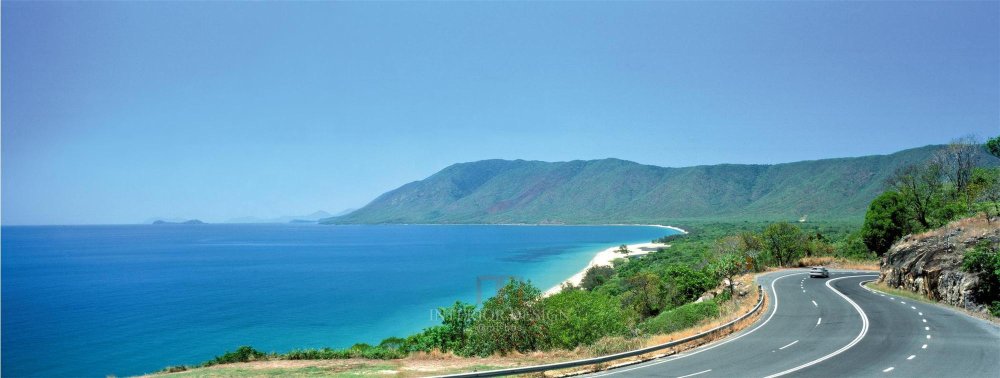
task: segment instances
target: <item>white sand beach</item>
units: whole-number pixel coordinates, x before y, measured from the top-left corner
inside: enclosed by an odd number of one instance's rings
[[[621,258],[628,256],[637,256],[646,254],[657,251],[660,248],[669,248],[668,244],[653,243],[627,244],[627,248],[630,252],[627,256],[617,252],[618,246],[606,249],[596,254],[585,268],[559,284],[545,291],[542,296],[549,296],[560,292],[563,285],[569,283],[578,287],[581,283],[587,270],[595,266],[611,266],[614,259]],[[686,233],[684,230],[679,231]]]

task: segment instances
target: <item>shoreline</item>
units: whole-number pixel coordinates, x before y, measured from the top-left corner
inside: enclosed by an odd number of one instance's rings
[[[542,296],[547,297],[561,292],[564,285],[569,284],[576,286],[580,285],[587,271],[592,268],[598,266],[611,266],[613,260],[621,258],[640,256],[654,252],[661,248],[669,248],[670,244],[664,244],[649,242],[644,243],[628,244],[629,254],[623,255],[617,252],[620,246],[615,246],[599,251],[588,263],[584,268],[573,275],[554,286],[543,292]]]
[[[626,246],[630,253],[625,256],[617,252],[619,246],[611,247],[597,252],[583,269],[543,292],[541,296],[546,297],[559,293],[564,285],[569,284],[576,286],[580,285],[587,271],[592,268],[598,266],[611,266],[613,260],[620,258],[624,258],[636,256],[640,256],[654,252],[661,248],[669,248],[670,244],[664,244],[652,242],[628,244]],[[656,225],[614,224],[608,226],[646,226],[670,229],[685,234],[689,233],[687,231],[674,226]]]

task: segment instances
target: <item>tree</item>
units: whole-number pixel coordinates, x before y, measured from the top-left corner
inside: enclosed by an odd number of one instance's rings
[[[628,255],[630,252],[626,245],[624,244],[622,244],[617,250],[616,252],[624,255]]]
[[[889,180],[889,185],[900,194],[902,199],[912,211],[912,216],[922,229],[932,228],[931,215],[939,201],[942,190],[940,178],[942,170],[940,164],[932,162],[923,166],[911,165],[898,170]]]
[[[913,228],[910,223],[911,216],[904,198],[896,191],[886,191],[873,200],[865,216],[865,220],[861,232],[862,240],[868,249],[881,256],[898,240],[903,236],[912,232]]]
[[[623,303],[633,309],[641,316],[646,317],[655,315],[663,308],[663,300],[661,295],[662,287],[660,276],[648,271],[641,271],[626,279],[626,290],[623,296]]]
[[[440,315],[442,319],[442,328],[441,342],[444,344],[440,346],[443,351],[464,349],[467,339],[467,331],[470,330],[477,316],[476,306],[471,304],[467,304],[457,300],[452,307],[448,308],[443,307],[438,309]]]
[[[971,207],[974,198],[969,190],[969,186],[975,166],[975,159],[977,151],[980,147],[974,137],[969,136],[952,141],[945,149],[938,152],[934,158],[934,164],[941,166],[941,173],[951,182],[954,187],[954,199],[963,199],[967,209]]]
[[[973,172],[972,185],[979,200],[987,202],[985,212],[988,223],[991,223],[991,218],[996,216],[1000,218],[1000,169],[995,168],[991,169],[983,168],[978,168]]]
[[[713,265],[714,270],[720,277],[724,278],[728,281],[728,285],[731,298],[734,294],[734,277],[745,272],[745,265],[742,254],[729,252],[719,256],[715,263]]]
[[[541,305],[544,311],[543,325],[546,335],[545,339],[548,347],[556,347],[570,350],[580,345],[588,345],[605,336],[618,335],[623,335],[628,332],[631,318],[617,299],[606,294],[582,291],[567,291],[543,299]]]
[[[479,316],[472,326],[466,354],[486,356],[496,353],[506,354],[512,351],[525,352],[535,350],[541,346],[543,341],[542,317],[541,308],[537,305],[541,294],[540,290],[528,282],[511,279],[496,295],[485,302]]]
[[[591,290],[602,285],[612,278],[615,272],[614,268],[610,266],[598,265],[587,269],[580,285],[584,290]]]
[[[997,157],[1000,157],[1000,136],[997,136],[988,140],[985,144],[987,151],[991,154]]]
[[[780,222],[769,225],[765,230],[763,234],[763,241],[767,250],[777,262],[779,266],[784,266],[789,263],[797,257],[802,247],[803,239],[802,233],[799,227],[786,222]]]
[[[660,274],[663,279],[663,286],[665,290],[665,296],[671,306],[678,306],[696,299],[705,292],[714,288],[718,282],[713,276],[704,270],[696,270],[685,264],[670,264]]]

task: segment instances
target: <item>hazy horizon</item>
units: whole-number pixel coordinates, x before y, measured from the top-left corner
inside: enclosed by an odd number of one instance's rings
[[[922,3],[266,3],[3,2],[2,7],[2,224],[124,224],[160,217],[218,222],[241,217],[271,218],[361,207],[383,192],[426,177],[451,164],[495,158],[558,161],[617,158],[651,165],[677,167],[725,163],[764,164],[891,153],[975,134],[982,138],[1000,135],[1000,2]]]

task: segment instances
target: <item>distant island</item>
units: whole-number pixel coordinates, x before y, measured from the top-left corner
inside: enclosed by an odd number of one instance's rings
[[[173,222],[162,220],[157,220],[153,222],[151,223],[155,225],[180,224],[191,225],[201,224],[205,224],[205,222],[203,222],[197,219],[192,219],[190,220],[178,222]]]
[[[323,219],[319,223],[340,224],[421,223],[428,224],[573,224],[656,223],[665,221],[739,219],[749,220],[802,219],[805,215],[810,220],[862,220],[871,201],[885,189],[885,182],[897,170],[910,165],[924,163],[948,146],[932,145],[884,155],[828,159],[769,165],[726,164],[677,168],[653,166],[617,159],[560,162],[493,160],[454,164],[425,179],[407,184],[383,194],[364,207],[342,216]],[[977,166],[999,166],[1000,160],[981,149],[976,151]]]

